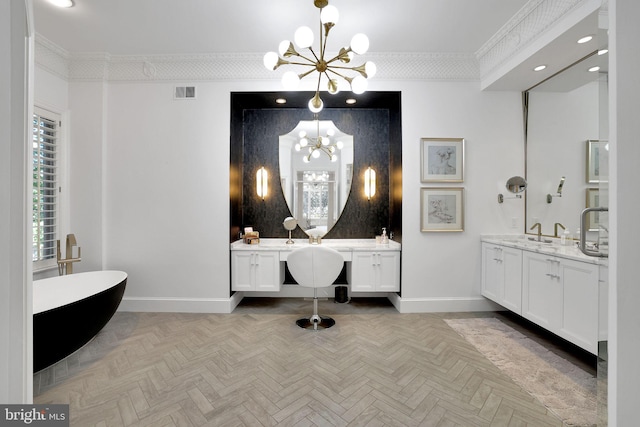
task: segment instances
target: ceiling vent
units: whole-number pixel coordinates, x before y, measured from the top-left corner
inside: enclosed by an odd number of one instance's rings
[[[177,86],[174,90],[174,99],[195,99],[196,97],[196,87],[194,86]]]

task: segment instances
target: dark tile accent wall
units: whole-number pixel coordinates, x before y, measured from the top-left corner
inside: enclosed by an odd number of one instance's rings
[[[341,217],[325,238],[371,238],[385,227],[394,232],[396,241],[400,241],[402,233],[401,214],[402,197],[400,95],[396,92],[367,93],[366,98],[359,100],[358,107],[348,107],[340,97],[329,97],[336,107],[325,101],[325,107],[318,117],[322,120],[332,120],[339,129],[354,136],[354,175],[350,194]],[[239,231],[247,225],[260,232],[260,237],[286,237],[287,233],[281,224],[284,218],[291,215],[284,198],[280,184],[278,157],[279,135],[289,133],[300,120],[312,120],[313,116],[305,106],[312,93],[290,93],[232,94],[231,145],[231,232],[230,241],[237,240]],[[262,165],[269,171],[269,196],[263,200],[257,196],[255,189],[255,173]],[[363,174],[368,165],[375,169],[377,176],[376,195],[369,201],[363,194]],[[276,107],[273,100],[284,95],[288,101],[285,107]],[[305,238],[306,234],[299,228],[292,233],[294,237]]]

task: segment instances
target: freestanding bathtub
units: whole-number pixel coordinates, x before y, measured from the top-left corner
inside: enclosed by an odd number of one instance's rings
[[[127,280],[127,273],[120,271],[95,271],[60,276],[39,280],[33,282],[33,328],[34,372],[39,371],[61,360],[79,349],[92,339],[107,323],[116,311],[123,297]]]

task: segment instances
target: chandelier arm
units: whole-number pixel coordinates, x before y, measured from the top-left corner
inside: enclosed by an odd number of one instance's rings
[[[330,67],[332,68],[327,68],[327,72],[330,72],[342,78],[348,82],[350,83],[352,79],[332,69],[337,67]],[[345,67],[340,67],[346,69],[350,70],[349,69],[351,68]]]
[[[328,39],[328,32],[323,38],[323,26],[321,18],[319,19],[320,25],[320,31],[319,29],[320,41],[319,45],[320,47],[320,60],[324,60],[324,55],[326,47],[327,37]],[[322,13],[320,8],[320,15]]]
[[[320,59],[316,54],[312,47],[308,47],[309,51],[312,53],[315,60],[314,60],[301,56],[302,57],[307,60],[313,63],[316,63],[320,61]]]
[[[312,73],[316,71],[315,67],[314,67],[310,69],[310,70],[303,73],[299,75],[300,80],[301,79]]]
[[[309,63],[297,62],[287,62],[287,65],[297,65],[309,67],[312,67],[313,70],[315,70],[315,63],[314,63],[310,61]]]
[[[332,63],[340,59],[341,55],[339,54],[337,55],[326,62],[327,64],[327,65]],[[352,51],[350,47],[344,52],[348,53]]]
[[[348,78],[334,70],[336,69],[342,69],[356,72],[363,76],[363,77],[368,78],[368,75],[364,71],[359,68],[363,68],[361,67],[339,67],[333,66],[327,69],[327,70],[332,72],[347,80],[354,79],[352,78]]]
[[[317,85],[316,94],[319,94],[320,90],[320,85],[321,81],[322,73],[318,73],[318,81]]]
[[[358,66],[350,66],[352,67],[347,66],[333,65],[329,68],[334,69],[339,69],[350,70],[358,72],[360,71],[356,68],[358,68],[362,67],[362,65]]]

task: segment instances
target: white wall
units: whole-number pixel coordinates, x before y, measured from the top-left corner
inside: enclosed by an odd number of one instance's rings
[[[609,426],[625,426],[638,424],[638,396],[637,389],[640,382],[640,366],[637,361],[640,350],[640,311],[637,306],[640,301],[640,289],[638,277],[640,229],[637,224],[640,210],[640,193],[637,188],[640,177],[638,162],[640,158],[640,146],[637,142],[637,137],[640,133],[640,121],[637,116],[640,109],[640,82],[637,75],[640,68],[640,53],[636,44],[640,37],[640,28],[637,24],[640,17],[640,3],[636,0],[611,0],[609,4],[610,24],[610,115],[611,119],[610,132],[611,149],[610,194],[610,300],[609,321],[610,329],[609,352]]]
[[[69,83],[71,184],[71,228],[83,249],[83,260],[75,270],[120,269],[130,274],[123,310],[230,311],[228,230],[229,222],[229,155],[230,91],[280,90],[279,81],[260,82],[198,82],[196,100],[173,100],[173,86],[185,82],[141,83]],[[402,92],[403,142],[403,228],[402,311],[439,311],[493,308],[480,295],[480,233],[521,233],[523,229],[523,201],[510,198],[498,205],[497,198],[509,176],[524,174],[521,102],[520,92],[480,92],[478,82],[375,82],[371,90],[398,90]],[[420,183],[420,137],[460,137],[466,139],[465,181],[459,185],[465,188],[465,231],[461,233],[420,233],[420,187],[448,185]]]
[[[31,61],[32,44],[29,23],[33,24],[30,1],[12,0],[0,2],[0,98],[0,219],[0,308],[0,403],[30,403],[32,399],[32,311],[32,291],[30,251],[30,232],[31,202],[26,196],[31,183],[29,168],[31,161],[29,144],[32,95],[33,91]]]
[[[434,311],[486,309],[490,307],[480,295],[480,233],[498,234],[521,233],[523,229],[523,202],[519,199],[508,199],[502,204],[497,204],[498,193],[505,193],[505,180],[514,175],[524,175],[524,149],[520,92],[481,92],[477,82],[400,83],[402,94],[403,148],[403,202],[402,311]],[[466,138],[464,183],[458,184],[425,184],[420,182],[420,137],[443,137]],[[460,186],[465,188],[465,230],[461,233],[420,233],[420,188],[433,186]]]
[[[196,311],[229,311],[229,231],[230,91],[241,89],[218,83],[198,83],[196,100],[174,100],[172,83],[148,84],[110,84],[108,99],[108,139],[105,152],[105,268],[126,270],[129,276],[124,308],[133,309]]]
[[[196,100],[173,100],[173,83],[71,83],[69,93],[71,124],[71,227],[83,247],[83,260],[75,270],[101,269],[123,269],[130,276],[123,309],[142,310],[229,311],[229,253],[227,240],[229,220],[229,92],[279,90],[279,82],[222,83],[198,82]],[[497,194],[504,191],[504,183],[511,175],[523,175],[523,147],[520,93],[480,92],[478,82],[377,82],[373,90],[402,90],[403,140],[403,300],[402,311],[483,309],[491,307],[480,296],[480,233],[514,233],[523,231],[522,200],[508,200],[502,205],[497,204]],[[466,139],[465,182],[461,184],[466,190],[465,229],[464,233],[421,233],[419,200],[421,187],[419,163],[420,137],[462,137]]]
[[[69,88],[69,121],[71,130],[69,134],[69,209],[69,232],[75,235],[78,245],[82,251],[82,261],[73,265],[74,272],[102,270],[104,266],[103,251],[104,214],[103,210],[104,190],[104,152],[107,142],[107,83],[70,83]]]

